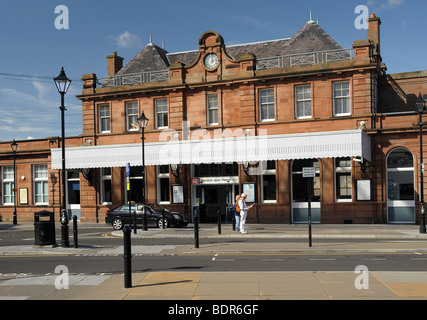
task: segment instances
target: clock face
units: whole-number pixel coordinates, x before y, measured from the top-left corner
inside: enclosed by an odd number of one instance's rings
[[[219,59],[217,55],[213,53],[209,53],[211,54],[206,55],[204,61],[205,65],[208,69],[212,69],[216,68],[219,64]]]

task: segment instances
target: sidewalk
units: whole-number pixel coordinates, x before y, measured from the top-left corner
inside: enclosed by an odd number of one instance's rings
[[[0,300],[11,299],[62,300],[289,300],[318,300],[427,299],[427,272],[393,272],[373,271],[365,274],[350,272],[249,272],[138,272],[132,274],[132,288],[124,289],[124,274],[75,275],[71,274],[69,280],[69,289],[56,289],[55,284],[58,274],[34,276],[0,274]],[[219,235],[217,225],[202,225],[199,232],[200,242],[199,249],[191,245],[173,245],[173,238],[185,238],[194,239],[194,228],[182,228],[138,230],[136,235],[132,232],[132,238],[171,238],[171,245],[147,246],[132,246],[132,255],[156,254],[165,255],[206,255],[218,256],[238,255],[313,254],[356,253],[360,252],[379,253],[409,253],[420,259],[427,259],[427,235],[419,234],[419,226],[381,225],[312,225],[313,247],[308,247],[308,229],[306,225],[247,225],[248,235],[236,234],[230,225],[223,224]],[[123,256],[123,246],[108,248],[82,245],[78,248],[40,247],[28,246],[0,247],[0,256],[16,256],[53,254],[64,255],[82,254],[103,255],[109,254]],[[363,278],[369,289],[357,289],[355,283],[359,276],[369,276]],[[264,239],[250,243],[239,242],[240,238]],[[112,231],[111,236],[123,236],[123,231]],[[214,238],[225,240],[212,244],[209,240]]]

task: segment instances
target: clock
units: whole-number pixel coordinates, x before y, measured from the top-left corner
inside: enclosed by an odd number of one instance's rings
[[[217,55],[213,53],[210,53],[205,56],[204,63],[207,69],[212,69],[216,68],[219,64],[219,59]]]

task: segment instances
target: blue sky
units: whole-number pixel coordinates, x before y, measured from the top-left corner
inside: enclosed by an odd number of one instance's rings
[[[82,90],[81,75],[94,72],[100,77],[105,77],[107,72],[106,56],[115,51],[128,62],[148,43],[150,33],[155,44],[161,46],[164,40],[166,51],[175,52],[197,49],[198,38],[207,30],[213,30],[221,34],[227,45],[292,37],[309,19],[309,11],[313,11],[313,20],[319,19],[320,26],[344,48],[351,48],[354,40],[367,39],[367,30],[355,28],[355,21],[359,14],[354,12],[357,5],[363,5],[382,19],[381,34],[383,60],[388,68],[388,73],[427,70],[427,17],[427,2],[423,0],[400,0],[320,1],[308,0],[299,2],[282,0],[246,1],[236,0],[182,0],[178,1],[114,0],[27,0],[5,1],[0,2],[0,37],[2,45],[0,68],[0,140],[6,141],[60,136],[60,97],[51,79],[59,74],[60,68],[64,66],[67,76],[74,80],[66,97],[66,136],[74,136],[82,133],[81,104],[75,97]],[[55,7],[65,5],[69,11],[69,28],[57,30],[55,22],[60,14],[55,14]]]

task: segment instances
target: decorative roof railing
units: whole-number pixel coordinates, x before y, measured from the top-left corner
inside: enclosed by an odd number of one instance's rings
[[[339,49],[337,50],[322,51],[316,52],[304,53],[288,55],[266,58],[257,59],[257,70],[279,68],[310,65],[347,60],[352,60],[354,56],[354,52],[353,49]]]
[[[350,60],[354,59],[354,53],[353,49],[340,49],[338,50],[334,50],[304,53],[265,58],[257,59],[256,62],[256,69],[259,70],[279,68],[298,66],[302,66],[320,64],[339,61]],[[146,83],[161,81],[166,81],[170,79],[170,74],[169,70],[163,70],[161,71],[148,72],[120,75],[118,75],[97,79],[97,88],[110,87]]]
[[[97,78],[97,88],[110,87],[137,84],[154,82],[159,81],[165,81],[170,79],[170,75],[169,70],[160,71],[137,73],[131,74],[117,75],[104,78]]]

